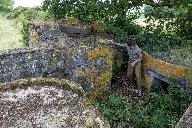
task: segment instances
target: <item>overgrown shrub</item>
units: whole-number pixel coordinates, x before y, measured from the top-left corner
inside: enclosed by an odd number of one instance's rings
[[[88,1],[84,0],[80,1],[76,0],[72,1],[64,0],[44,0],[43,5],[43,9],[47,11],[52,16],[57,19],[62,18],[66,18],[71,17],[78,18],[81,22],[96,21],[100,21],[104,23],[106,27],[106,33],[113,37],[116,41],[121,42],[126,40],[128,36],[129,35],[133,35],[137,34],[141,32],[141,28],[140,26],[136,24],[132,21],[139,17],[139,11],[137,11],[133,13],[129,10],[135,8],[136,11],[137,7],[139,3],[132,0],[129,2],[125,1],[127,0],[117,1],[110,1],[106,0],[104,1],[94,0]]]
[[[13,7],[14,0],[0,0],[0,12],[3,12],[8,13],[12,11]]]
[[[29,37],[28,33],[29,23],[32,19],[40,19],[47,18],[49,17],[48,13],[44,11],[39,7],[34,8],[22,7],[18,7],[14,9],[13,12],[8,15],[8,18],[15,18],[17,22],[22,24],[22,28],[21,32],[23,37],[22,40],[23,43],[27,46],[28,46]]]
[[[155,32],[155,31],[160,33],[171,34],[179,36],[184,37],[187,39],[192,39],[191,33],[192,23],[191,15],[192,13],[192,6],[191,1],[176,0],[170,1],[163,0],[152,4],[147,4],[149,5],[145,6],[144,12],[146,19],[146,21],[148,24],[146,28],[147,31]]]
[[[98,109],[101,113],[103,115],[108,119],[112,127],[122,128],[126,128],[130,126],[133,126],[137,128],[157,128],[174,127],[192,101],[192,97],[183,95],[188,91],[172,86],[169,86],[168,91],[169,89],[169,94],[167,95],[164,94],[160,88],[158,92],[152,92],[145,96],[143,100],[139,101],[131,101],[129,100],[125,97],[121,95],[116,93],[112,93],[101,101],[96,101],[94,104]]]

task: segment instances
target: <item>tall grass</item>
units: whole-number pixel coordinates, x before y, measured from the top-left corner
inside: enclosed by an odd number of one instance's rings
[[[6,17],[1,14],[0,15],[0,51],[6,50],[9,49],[18,48],[22,48],[26,46],[21,42],[22,37],[20,29],[21,29],[21,25],[17,24],[14,20],[10,20],[6,19]]]

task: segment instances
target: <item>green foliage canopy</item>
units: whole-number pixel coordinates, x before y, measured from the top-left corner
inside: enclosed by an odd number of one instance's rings
[[[179,36],[184,37],[187,39],[192,39],[191,31],[192,27],[192,17],[191,19],[192,11],[192,0],[187,0],[189,1],[183,0],[158,0],[160,1],[154,4],[149,4],[145,7],[144,12],[145,16],[147,19],[146,21],[149,25],[146,27],[148,32],[156,32],[162,34],[171,34]]]
[[[77,18],[84,22],[91,21],[99,21],[103,22],[106,26],[106,32],[110,35],[115,39],[117,39],[117,41],[121,42],[125,40],[129,34],[138,34],[140,30],[140,27],[133,22],[134,20],[135,19],[139,17],[139,11],[138,11],[140,3],[138,1],[132,0],[104,0],[106,1],[100,0],[80,0],[82,1],[76,0],[44,0],[43,5],[43,9],[49,12],[49,14],[53,17],[58,19],[72,17]],[[131,12],[132,9],[136,9],[135,13]]]
[[[0,0],[0,11],[3,11],[8,12],[12,10],[13,8],[14,1],[12,0]]]

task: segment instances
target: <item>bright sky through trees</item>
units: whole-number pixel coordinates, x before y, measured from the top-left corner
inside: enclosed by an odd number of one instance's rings
[[[14,6],[17,7],[18,6],[29,7],[33,7],[41,5],[41,4],[43,0],[14,0],[15,2]]]

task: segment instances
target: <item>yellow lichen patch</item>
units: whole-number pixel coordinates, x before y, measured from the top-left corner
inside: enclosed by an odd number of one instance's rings
[[[51,26],[50,26],[49,30],[56,30],[55,26],[53,25]]]
[[[79,76],[81,77],[85,77],[83,78],[88,79],[89,73],[89,69],[86,68],[85,71],[79,70],[77,71]]]
[[[90,70],[90,74],[89,74],[91,77],[91,81],[93,81],[97,75],[98,70],[94,65]]]
[[[33,45],[36,44],[38,37],[38,36],[37,32],[33,31],[32,32],[32,43]]]
[[[110,81],[112,75],[110,71],[107,71],[103,73],[95,78],[94,83],[96,87],[103,85],[101,86],[107,86],[109,81]]]
[[[166,62],[161,62],[158,60],[156,60],[156,66],[152,68],[155,69],[156,67],[156,69],[165,75],[172,75],[172,71],[173,69],[170,65],[165,63]]]
[[[79,19],[71,18],[70,18],[66,20],[62,20],[62,23],[65,24],[72,24],[77,25],[75,24],[80,24],[80,23]]]
[[[56,24],[55,20],[49,19],[47,20],[45,20],[45,25],[55,25]]]
[[[174,71],[173,69],[174,76],[178,77],[177,78],[185,76],[185,69],[183,68],[176,67]]]
[[[73,48],[69,48],[68,51],[68,58],[72,53],[72,57],[76,56],[75,55],[75,49]]]
[[[163,75],[167,77],[177,78],[181,78],[185,77],[189,79],[189,83],[190,82],[192,81],[192,70],[182,66],[172,64],[164,62],[164,61],[157,59],[154,58],[145,52],[143,54],[143,65],[142,69],[144,74],[143,75],[144,82],[145,86],[149,86],[146,88],[150,88],[152,81],[152,77],[151,77],[147,75],[147,71],[148,69],[152,69],[159,72]]]
[[[86,105],[90,105],[91,102],[95,100],[95,98],[101,94],[105,91],[106,91],[109,85],[109,83],[111,79],[112,73],[109,71],[103,71],[101,68],[101,72],[100,76],[98,73],[97,75],[98,71],[97,68],[93,66],[94,67],[88,68],[86,68],[83,72],[82,70],[78,70],[78,75],[81,77],[83,77],[87,79],[91,78],[90,80],[92,81],[95,88],[95,91],[92,93],[87,95],[87,96],[89,99],[86,103]]]
[[[32,53],[28,53],[28,57],[26,58],[31,59],[32,57]]]
[[[161,72],[162,74],[172,76],[172,75],[176,77],[178,77],[182,75],[183,73],[184,75],[184,70],[183,70],[184,68],[170,64],[160,60],[156,59],[155,59],[151,56],[145,53],[144,54],[144,59],[143,63],[145,63],[146,67],[146,69],[150,68]]]
[[[88,79],[89,75],[91,79],[92,82],[93,78],[94,80],[96,76],[98,71],[94,65],[93,67],[89,68],[85,68],[85,70],[83,71],[79,69],[77,72],[78,72],[78,76],[83,77],[87,79]]]
[[[96,49],[89,52],[88,53],[88,59],[95,59],[96,57],[100,57],[103,56],[101,57],[107,56],[111,54],[109,50],[109,48],[99,48],[101,49]]]
[[[104,32],[105,28],[104,30],[104,24],[100,22],[94,21],[92,22],[91,23],[92,27],[98,32]]]
[[[112,55],[109,55],[107,58],[107,63],[109,66],[112,65],[113,61],[112,62],[113,58],[112,60]]]

